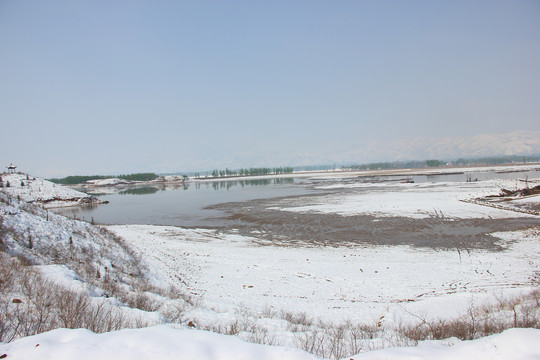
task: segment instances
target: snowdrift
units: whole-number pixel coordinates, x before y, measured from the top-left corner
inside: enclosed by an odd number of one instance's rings
[[[86,360],[105,359],[124,360],[139,359],[226,360],[233,359],[244,360],[306,360],[319,358],[297,349],[247,343],[234,336],[228,336],[199,330],[179,330],[168,324],[141,329],[129,329],[101,334],[97,334],[81,329],[75,330],[59,329],[17,340],[9,344],[0,344],[0,354],[11,360],[23,359]],[[356,355],[350,358],[356,360],[395,359],[438,359],[485,360],[531,359],[540,357],[540,329],[511,329],[499,334],[472,341],[461,341],[454,339],[447,341],[425,341],[414,347],[385,349]]]

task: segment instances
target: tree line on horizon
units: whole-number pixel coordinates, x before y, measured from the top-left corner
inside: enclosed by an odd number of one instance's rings
[[[57,178],[49,179],[50,181],[58,184],[67,185],[74,185],[84,183],[90,180],[99,180],[111,178],[119,178],[124,180],[133,181],[150,181],[159,178],[159,175],[152,173],[133,173],[135,174],[116,175],[112,176],[104,175],[81,175],[69,176],[62,178]]]
[[[461,158],[451,162],[454,165],[495,165],[513,163],[517,163],[540,162],[540,155],[535,155],[523,156],[513,155],[511,156],[485,157],[474,158],[466,159]]]
[[[210,174],[206,173],[206,177],[211,177],[215,178],[222,177],[228,177],[249,176],[272,175],[292,173],[295,169],[292,167],[281,167],[267,168],[265,167],[253,168],[246,169],[242,168],[237,170],[231,170],[227,168],[224,170],[214,169]],[[195,178],[200,178],[201,174],[197,172],[194,175]]]
[[[378,170],[391,169],[414,168],[449,166],[487,165],[497,165],[513,163],[521,163],[536,162],[540,161],[540,155],[520,156],[514,155],[516,156],[498,156],[490,157],[468,158],[461,158],[450,161],[435,160],[433,159],[429,160],[417,161],[416,160],[410,161],[378,162],[363,164],[355,164],[347,166],[343,166],[342,169],[359,170]]]
[[[380,170],[393,169],[412,168],[433,167],[437,167],[447,165],[447,162],[439,160],[426,160],[422,161],[407,161],[385,162],[377,162],[365,164],[345,166],[342,168],[352,170]]]
[[[488,165],[496,165],[514,163],[540,162],[540,155],[532,155],[522,156],[515,155],[511,156],[501,156],[470,158],[460,158],[455,160],[445,161],[435,159],[419,161],[410,161],[376,162],[364,164],[343,165],[340,169],[347,170],[365,170],[415,168],[449,166]],[[207,172],[205,177],[222,178],[226,177],[249,176],[267,175],[288,174],[292,173],[296,170],[336,170],[336,164],[332,165],[322,165],[287,167],[279,167],[269,168],[265,167],[251,168],[241,168],[237,170],[231,170],[227,168],[224,170],[214,169],[211,173]],[[111,178],[118,178],[131,181],[150,181],[161,177],[154,173],[135,173],[124,175],[79,175],[48,179],[52,182],[65,185],[75,185],[83,183],[89,180],[97,180]],[[202,178],[200,171],[192,174],[196,178]]]

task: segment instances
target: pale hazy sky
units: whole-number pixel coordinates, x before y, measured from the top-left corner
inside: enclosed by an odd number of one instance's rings
[[[36,176],[61,176],[71,174],[109,174],[145,171],[168,172],[225,168],[298,165],[325,160],[339,162],[339,153],[350,151],[368,141],[390,141],[405,138],[458,136],[540,129],[540,1],[470,1],[358,1],[269,1],[218,1],[0,0],[0,166],[13,162]]]

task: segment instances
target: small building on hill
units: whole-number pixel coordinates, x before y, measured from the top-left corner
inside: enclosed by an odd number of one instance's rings
[[[18,166],[13,165],[13,163],[10,164],[10,165],[6,167],[8,169],[8,173],[15,173],[15,171],[17,167]]]

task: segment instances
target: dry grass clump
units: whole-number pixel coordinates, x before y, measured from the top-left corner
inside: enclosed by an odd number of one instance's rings
[[[321,322],[307,330],[295,333],[294,340],[296,346],[304,350],[320,357],[335,359],[340,359],[354,355],[364,351],[393,346],[404,346],[410,343],[407,339],[395,337],[395,333],[376,324],[362,324],[347,321],[337,324]]]
[[[355,324],[351,322],[346,322],[337,324],[312,321],[304,321],[305,317],[300,314],[292,314],[283,313],[283,318],[290,322],[288,329],[294,333],[294,341],[296,346],[306,351],[321,357],[335,359],[346,358],[363,351],[399,346],[412,346],[423,340],[440,340],[454,337],[463,340],[471,340],[499,333],[510,328],[540,328],[540,288],[525,295],[514,297],[499,298],[495,304],[480,306],[471,305],[466,313],[453,319],[428,321],[422,320],[416,324],[399,325],[395,328],[384,326],[379,322],[371,324]],[[304,323],[300,327],[295,323]]]
[[[279,345],[276,335],[271,332],[266,326],[259,324],[255,318],[242,317],[226,323],[213,323],[200,326],[200,329],[214,332],[226,335],[235,335],[249,342],[268,345]],[[192,322],[189,323],[196,327],[196,325]]]
[[[349,321],[339,323],[323,322],[312,317],[303,312],[275,311],[267,308],[258,315],[245,311],[234,320],[223,324],[213,324],[201,326],[200,328],[228,335],[237,335],[248,341],[266,344],[281,345],[279,333],[285,330],[291,334],[293,344],[297,347],[322,358],[337,359],[346,358],[364,351],[400,346],[412,346],[423,340],[440,340],[454,337],[464,340],[470,340],[502,332],[507,329],[519,327],[540,328],[540,288],[528,294],[516,297],[499,298],[495,304],[480,306],[471,305],[466,313],[453,319],[428,321],[422,320],[416,324],[403,324],[396,327],[386,326],[379,321],[375,321],[371,324],[354,323]],[[273,319],[286,323],[273,329],[268,328],[268,319]]]
[[[292,325],[304,326],[304,327],[313,325],[314,321],[314,319],[305,312],[294,312],[281,310],[279,317],[284,320],[285,320]]]
[[[415,341],[426,340],[439,340],[454,337],[464,340],[471,340],[499,333],[510,328],[540,328],[540,290],[536,289],[528,294],[516,297],[499,298],[495,304],[478,307],[473,305],[470,306],[466,314],[454,319],[446,320],[438,320],[430,322],[423,320],[417,325],[406,325],[398,327],[399,333],[408,338]]]
[[[95,300],[83,292],[66,289],[45,279],[34,268],[23,263],[19,259],[10,256],[4,252],[0,252],[0,342],[9,342],[17,338],[37,334],[57,328],[85,328],[100,333],[130,327],[138,327],[146,324],[138,320],[130,319],[116,306],[107,302],[105,298]]]
[[[348,357],[363,351],[386,347],[410,344],[414,342],[408,339],[395,337],[395,332],[389,331],[376,322],[370,325],[353,323],[349,321],[337,324],[322,321],[311,316],[304,312],[278,311],[267,308],[259,313],[244,308],[238,311],[234,320],[207,323],[191,318],[189,322],[194,328],[216,332],[221,334],[238,336],[246,341],[270,345],[284,345],[289,344],[323,358],[338,359]]]

